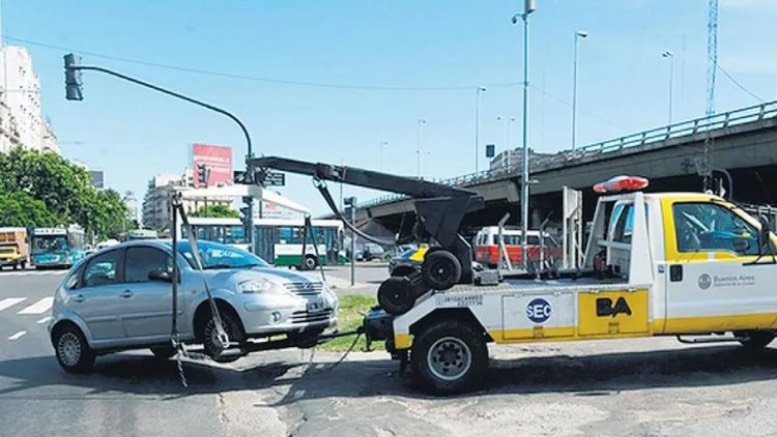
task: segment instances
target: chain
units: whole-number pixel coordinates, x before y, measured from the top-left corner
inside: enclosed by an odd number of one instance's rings
[[[184,345],[179,340],[177,334],[176,335],[172,342],[173,346],[176,351],[176,361],[178,373],[183,387],[188,389],[188,384],[183,368],[182,361],[182,357],[187,355]]]

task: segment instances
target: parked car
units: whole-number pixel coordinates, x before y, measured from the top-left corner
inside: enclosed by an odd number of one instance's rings
[[[50,338],[59,364],[67,372],[85,372],[91,369],[96,356],[117,351],[148,348],[159,358],[169,358],[175,354],[170,342],[172,303],[172,243],[168,240],[138,240],[106,248],[79,262],[68,272],[56,292],[49,326]],[[197,246],[204,265],[204,276],[216,300],[224,327],[232,343],[245,344],[250,338],[261,338],[284,334],[298,347],[309,347],[312,339],[337,323],[338,298],[325,284],[285,269],[273,268],[260,258],[241,249],[214,242],[200,241]],[[215,327],[200,272],[195,267],[189,242],[179,242],[175,258],[180,268],[178,304],[179,310],[178,324],[181,342],[202,344],[206,354],[217,360],[232,361],[240,356],[219,357],[221,350],[215,343]]]

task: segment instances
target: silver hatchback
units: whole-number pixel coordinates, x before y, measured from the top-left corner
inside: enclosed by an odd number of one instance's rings
[[[49,332],[58,362],[67,372],[85,372],[91,369],[97,355],[132,349],[149,348],[159,358],[168,358],[176,354],[171,345],[172,309],[172,243],[168,240],[146,240],[126,243],[99,251],[76,264],[63,279],[55,295]],[[202,241],[196,245],[203,264],[205,278],[216,302],[222,322],[231,342],[245,344],[249,339],[285,335],[298,347],[308,347],[326,329],[337,325],[338,298],[325,284],[289,270],[273,268],[260,258],[244,250],[214,242]],[[179,242],[175,258],[180,268],[177,323],[181,342],[203,344],[205,353],[216,359],[221,356],[215,328],[201,274],[195,267],[189,242]],[[237,359],[233,357],[222,357],[222,361]]]

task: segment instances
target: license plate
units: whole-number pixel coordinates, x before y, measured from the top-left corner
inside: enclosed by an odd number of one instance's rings
[[[324,308],[324,303],[323,299],[316,299],[308,301],[307,306],[307,311],[310,312],[319,312],[323,310]]]

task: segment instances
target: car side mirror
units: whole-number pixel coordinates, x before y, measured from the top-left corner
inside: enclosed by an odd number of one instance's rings
[[[733,240],[733,245],[735,250],[739,253],[746,253],[750,247],[750,243],[748,239],[743,237],[734,237]]]
[[[153,270],[148,273],[148,278],[150,281],[167,282],[172,282],[172,275],[168,272],[160,270]]]

